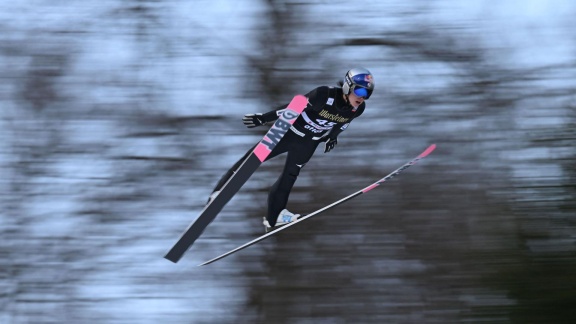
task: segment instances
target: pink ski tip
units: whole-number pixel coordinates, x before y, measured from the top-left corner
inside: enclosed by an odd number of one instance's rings
[[[419,158],[423,158],[427,156],[433,151],[435,150],[436,146],[436,144],[432,144],[422,153],[417,157]]]
[[[380,185],[379,183],[375,183],[361,190],[363,194],[364,193],[365,193],[375,188]]]
[[[296,95],[291,103],[289,108],[299,113],[300,113],[307,107],[308,103],[308,99],[306,96],[302,95]]]

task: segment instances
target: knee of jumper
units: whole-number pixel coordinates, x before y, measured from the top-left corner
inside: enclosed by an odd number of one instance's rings
[[[293,165],[289,167],[288,166],[287,173],[288,175],[295,178],[298,177],[298,176],[303,165]]]

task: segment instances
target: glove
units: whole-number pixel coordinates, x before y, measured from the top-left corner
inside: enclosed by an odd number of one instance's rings
[[[263,125],[264,123],[263,117],[261,113],[257,113],[257,114],[245,114],[242,120],[244,124],[245,125],[249,128],[253,128],[254,127]]]
[[[328,138],[328,139],[325,144],[325,148],[324,153],[328,153],[329,152],[336,146],[337,142],[337,138]]]

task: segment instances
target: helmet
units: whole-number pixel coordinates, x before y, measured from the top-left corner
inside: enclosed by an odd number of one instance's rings
[[[353,91],[357,90],[359,93],[355,92],[356,95],[363,97],[367,100],[371,95],[375,86],[373,77],[370,71],[364,68],[353,68],[346,73],[342,87],[344,94],[349,95]]]

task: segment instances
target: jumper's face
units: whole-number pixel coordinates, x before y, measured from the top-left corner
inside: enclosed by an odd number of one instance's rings
[[[348,99],[350,103],[354,108],[358,108],[364,101],[365,100],[364,97],[359,96],[354,93],[354,91],[353,91],[348,95]]]

